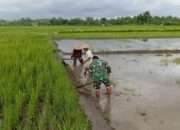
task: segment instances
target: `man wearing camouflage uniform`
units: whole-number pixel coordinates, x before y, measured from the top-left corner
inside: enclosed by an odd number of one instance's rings
[[[93,81],[94,85],[94,86],[96,89],[96,96],[99,97],[100,95],[100,87],[102,83],[106,86],[106,90],[108,95],[110,96],[112,93],[112,89],[111,84],[109,79],[109,75],[111,72],[111,68],[106,61],[102,60],[100,60],[98,56],[94,56],[93,59],[93,60],[89,67],[90,76]]]

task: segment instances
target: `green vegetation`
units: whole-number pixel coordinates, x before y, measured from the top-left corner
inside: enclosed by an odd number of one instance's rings
[[[79,107],[77,95],[72,85],[62,64],[58,62],[53,51],[56,47],[52,43],[53,38],[105,38],[147,38],[151,37],[155,38],[164,37],[180,37],[180,26],[149,26],[126,25],[122,26],[41,26],[27,27],[23,26],[15,27],[0,27],[0,76],[0,129],[9,130],[61,130],[89,130],[89,124],[85,116]]]
[[[61,26],[59,30],[56,32],[60,38],[75,38],[73,39],[80,38],[121,38],[176,38],[180,37],[180,26],[152,26],[154,25],[149,26],[143,25],[145,26],[131,25],[124,25],[122,26],[90,26],[92,27],[84,26]]]
[[[154,25],[149,26],[143,25],[145,26],[131,25],[125,25],[121,26],[93,26],[89,27],[85,26],[76,26],[70,27],[68,26],[64,28],[60,29],[60,31],[57,31],[57,32],[61,38],[169,38],[180,37],[180,26],[152,26]]]
[[[148,11],[146,11],[136,16],[131,16],[112,18],[104,18],[106,17],[98,18],[88,17],[84,19],[82,18],[77,18],[67,19],[59,17],[60,18],[55,18],[38,19],[22,18],[18,20],[13,20],[9,21],[5,20],[0,20],[0,25],[6,26],[11,25],[21,25],[29,26],[46,25],[87,25],[99,25],[97,26],[106,25],[133,25],[131,24],[140,25],[180,25],[180,18],[171,16],[152,16],[150,12]]]
[[[175,64],[180,65],[180,58],[176,58],[174,61],[174,63],[177,63]]]
[[[52,52],[55,48],[51,41],[50,37],[46,34],[40,33],[38,30],[33,32],[30,28],[1,28],[0,49],[0,107],[0,129],[5,130],[89,130],[89,123],[79,106],[77,97],[76,92],[73,87],[62,64],[57,61],[55,54]]]
[[[180,38],[180,26],[163,26],[148,25],[150,26],[145,25],[139,26],[141,25],[125,25],[121,26],[47,26],[27,27],[23,26],[17,27],[0,27],[0,31],[4,32],[5,33],[11,31],[11,33],[20,33],[27,32],[31,34],[35,34],[47,36],[48,35],[52,37],[57,38],[66,39],[66,38],[70,39],[89,38],[87,39],[94,38],[142,38]]]

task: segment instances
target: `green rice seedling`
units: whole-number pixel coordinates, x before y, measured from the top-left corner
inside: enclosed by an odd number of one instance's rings
[[[79,107],[78,100],[76,92],[73,87],[63,66],[58,60],[53,52],[55,48],[53,44],[50,41],[51,32],[57,29],[53,28],[29,28],[21,27],[17,29],[15,26],[11,28],[1,28],[0,36],[1,34],[0,45],[0,87],[0,111],[2,118],[0,116],[0,128],[3,130],[57,130],[69,129],[70,128],[69,124],[75,130],[82,130],[80,129],[89,130],[89,123],[84,114]],[[42,35],[43,31],[48,32],[48,35]]]

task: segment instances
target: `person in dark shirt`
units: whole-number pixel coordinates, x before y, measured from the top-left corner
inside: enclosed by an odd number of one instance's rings
[[[82,59],[83,52],[82,47],[79,45],[78,45],[74,47],[73,50],[71,57],[73,60],[73,65],[76,66],[77,65],[77,61],[78,59],[80,63],[83,64],[83,57]]]

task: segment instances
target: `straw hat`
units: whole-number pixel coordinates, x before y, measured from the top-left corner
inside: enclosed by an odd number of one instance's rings
[[[85,43],[83,43],[82,47],[83,45],[83,50],[85,48],[89,48],[89,45]]]
[[[73,48],[78,50],[86,48],[89,48],[89,45],[85,43],[79,43],[81,42],[77,43],[73,46]]]
[[[79,50],[83,49],[83,46],[80,44],[75,44],[73,47],[73,49]]]

